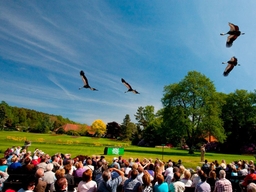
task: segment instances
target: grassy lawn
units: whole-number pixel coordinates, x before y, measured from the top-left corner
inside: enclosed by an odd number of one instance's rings
[[[65,153],[70,153],[74,157],[77,155],[103,155],[105,147],[124,147],[124,155],[121,155],[126,159],[131,157],[143,159],[144,158],[150,158],[154,159],[158,158],[162,160],[167,161],[170,159],[176,162],[181,159],[185,167],[190,168],[194,168],[199,165],[200,166],[202,165],[200,161],[200,152],[195,152],[195,154],[191,155],[185,150],[181,150],[173,148],[167,148],[157,147],[153,148],[132,146],[130,143],[126,142],[117,141],[109,139],[86,137],[76,137],[65,135],[43,134],[30,133],[18,132],[14,132],[0,131],[0,157],[3,157],[3,153],[8,147],[17,146],[23,146],[25,140],[32,141],[32,145],[28,149],[33,152],[35,148],[39,148],[46,153],[52,155],[58,152]],[[223,159],[225,159],[227,163],[238,160],[255,160],[254,156],[250,155],[235,155],[215,153],[206,153],[205,158],[210,162],[216,160],[220,161]],[[105,155],[106,159],[111,162],[114,155]]]

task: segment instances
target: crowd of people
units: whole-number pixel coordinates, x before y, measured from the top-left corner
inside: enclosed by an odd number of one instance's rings
[[[103,155],[84,156],[82,155],[72,158],[70,154],[65,154],[57,153],[51,156],[38,149],[32,151],[28,151],[19,147],[12,147],[6,151],[5,156],[0,159],[0,189],[9,192],[14,192],[12,188],[5,188],[4,186],[9,176],[20,174],[25,175],[22,186],[17,192],[31,191],[38,192],[62,192],[67,191],[90,192],[186,192],[222,192],[241,191],[256,192],[256,184],[252,181],[256,180],[255,166],[252,160],[248,162],[240,160],[235,162],[227,163],[223,159],[220,163],[217,161],[211,162],[205,161],[202,166],[198,166],[195,170],[186,168],[181,161],[175,162],[171,160],[164,162],[159,159],[145,159],[134,158],[124,159],[122,156],[114,157],[112,162],[108,163]],[[241,176],[244,180],[239,180],[237,176]],[[239,188],[234,189],[235,182]]]

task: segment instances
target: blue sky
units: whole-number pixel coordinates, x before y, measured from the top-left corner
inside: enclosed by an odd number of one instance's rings
[[[114,121],[122,123],[125,115],[129,114],[133,122],[135,122],[134,115],[140,106],[154,105],[156,111],[163,107],[161,101],[164,86],[181,81],[189,71],[195,70],[207,76],[214,84],[217,91],[227,93],[233,92],[237,89],[254,90],[256,86],[255,63],[256,40],[254,36],[256,27],[256,0],[238,1],[223,0],[219,1],[201,0],[186,1],[182,0],[139,0],[135,1],[127,0],[87,0],[29,1],[9,0],[0,2],[0,100],[6,102],[12,106],[23,107],[51,114],[59,115],[81,123],[91,124],[95,119],[101,119],[106,123]],[[228,21],[238,25],[241,31],[246,33],[236,40],[231,48],[225,48],[226,37],[218,35],[229,30]],[[220,63],[229,60],[232,56],[236,56],[241,66],[236,66],[227,78],[222,75],[225,66]],[[84,71],[91,86],[97,88],[98,92],[85,89],[78,90],[83,84],[79,74],[80,70]],[[125,93],[126,88],[121,82],[122,77],[133,86],[141,94]]]

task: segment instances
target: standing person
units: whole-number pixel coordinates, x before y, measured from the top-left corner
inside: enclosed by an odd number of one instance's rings
[[[195,192],[211,192],[211,187],[209,183],[208,185],[207,181],[206,183],[207,177],[206,173],[204,173],[200,175],[201,180],[200,184],[199,182],[195,188]]]
[[[99,185],[97,191],[98,192],[116,192],[117,190],[117,186],[121,184],[123,179],[124,173],[118,169],[114,168],[109,168],[109,169],[103,172],[102,175],[103,180]],[[114,179],[112,179],[111,174],[112,171],[115,171],[120,175]]]
[[[201,147],[200,152],[201,150],[201,162],[204,162],[205,154],[205,146],[207,145],[203,144]]]
[[[220,180],[216,181],[215,185],[214,192],[232,192],[232,185],[230,181],[225,178],[226,176],[226,172],[224,170],[220,170],[219,173],[219,179]]]
[[[87,169],[86,172],[85,170],[82,176],[82,181],[79,182],[77,189],[78,192],[96,192],[97,190],[97,183],[93,180],[92,179],[92,171],[91,169]]]

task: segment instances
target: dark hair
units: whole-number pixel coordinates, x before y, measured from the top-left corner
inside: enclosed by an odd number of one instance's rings
[[[200,175],[200,178],[202,182],[206,181],[207,177],[208,176],[204,173]]]
[[[135,169],[134,168],[131,172],[131,178],[134,179],[137,177],[138,173],[139,172]]]

